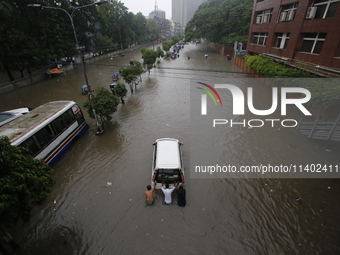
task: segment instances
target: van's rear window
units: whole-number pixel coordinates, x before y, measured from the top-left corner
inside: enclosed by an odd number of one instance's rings
[[[182,181],[180,173],[181,172],[177,169],[158,169],[156,179],[157,182],[167,182]]]

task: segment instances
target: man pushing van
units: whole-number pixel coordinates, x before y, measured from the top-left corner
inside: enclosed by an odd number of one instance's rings
[[[172,202],[172,193],[175,188],[175,187],[174,185],[171,189],[169,186],[169,183],[166,183],[165,185],[165,189],[164,186],[164,181],[162,182],[162,186],[161,188],[164,194],[164,202],[166,205],[170,205]]]
[[[154,183],[154,187],[152,188],[151,189],[151,185],[147,185],[147,191],[145,191],[146,204],[149,205],[153,205],[154,203],[154,191],[157,184],[156,180]]]

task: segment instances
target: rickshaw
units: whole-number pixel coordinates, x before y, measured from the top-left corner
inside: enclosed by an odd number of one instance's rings
[[[116,87],[117,83],[111,83],[110,85],[110,89],[113,94],[116,94],[115,89],[115,85]]]
[[[119,74],[116,70],[112,75],[112,79],[113,81],[117,81],[119,78]]]
[[[88,85],[83,85],[81,86],[82,92],[83,95],[87,95],[88,93]]]

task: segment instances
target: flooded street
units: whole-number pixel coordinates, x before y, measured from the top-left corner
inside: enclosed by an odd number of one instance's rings
[[[190,124],[190,88],[198,81],[214,84],[236,77],[242,86],[248,86],[248,77],[241,69],[206,45],[190,45],[185,46],[177,60],[165,59],[154,69],[142,75],[143,81],[138,85],[135,93],[128,92],[124,105],[119,106],[111,121],[105,123],[105,133],[96,137],[94,121],[87,116],[91,128],[84,136],[76,141],[70,149],[54,167],[53,178],[57,181],[45,204],[34,209],[30,223],[9,231],[22,247],[20,254],[31,255],[87,254],[92,255],[135,254],[228,254],[232,255],[285,254],[340,254],[340,205],[339,201],[340,179],[298,179],[238,178],[191,178],[190,167],[196,163],[190,158],[191,150],[195,150],[191,141],[193,128]],[[232,133],[222,128],[218,136],[202,138],[201,148],[221,139],[227,144],[224,151],[216,151],[216,155],[235,165],[248,165],[253,162],[278,164],[295,160],[306,163],[313,161],[335,165],[340,163],[339,157],[340,153],[339,145],[318,142],[308,139],[294,129],[237,129]],[[157,189],[155,205],[146,207],[144,193],[146,185],[150,184],[153,142],[161,137],[173,137],[183,142],[183,154],[186,173],[187,206],[183,208],[177,206],[177,198],[175,194],[173,204],[169,206],[164,205],[162,192]],[[0,111],[25,106],[36,107],[48,101],[61,100],[74,100],[81,106],[86,98],[79,87],[85,83],[81,66],[63,76],[47,80],[0,96]],[[93,89],[103,86],[109,88],[112,73],[129,64],[130,59],[141,60],[140,50],[133,50],[124,57],[110,57],[87,65],[88,79]],[[258,102],[269,102],[271,89],[264,85],[259,87],[260,92],[256,94]],[[289,114],[298,119],[301,114],[293,109]],[[302,198],[301,203],[296,203],[296,198]],[[207,60],[203,57],[206,53],[210,54]]]

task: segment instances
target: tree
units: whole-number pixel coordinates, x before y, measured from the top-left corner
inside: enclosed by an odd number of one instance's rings
[[[170,48],[172,47],[173,43],[172,41],[165,41],[162,43],[162,47],[163,49],[166,53],[166,57],[168,57],[170,55],[169,52]]]
[[[157,47],[157,55],[158,53],[157,57],[159,58],[163,58],[164,56],[164,51],[159,47]]]
[[[123,104],[125,103],[123,98],[126,96],[127,92],[127,90],[124,84],[122,83],[117,83],[117,85],[116,85],[114,90],[115,90],[117,96],[121,98],[122,105]]]
[[[31,73],[30,69],[36,68],[49,67],[55,65],[55,61],[63,57],[74,57],[79,53],[76,47],[74,32],[68,15],[62,11],[56,9],[28,7],[27,4],[32,4],[32,1],[22,0],[13,0],[9,1],[0,1],[0,64],[7,73],[10,81],[17,79],[11,72],[18,69],[23,77],[26,70]],[[156,23],[153,19],[147,19],[140,13],[135,15],[128,10],[121,1],[108,1],[111,3],[97,6],[82,8],[73,13],[73,19],[78,41],[80,46],[85,46],[86,51],[114,51],[122,48],[126,48],[133,43],[143,43],[149,40],[156,40],[159,36],[159,29]],[[61,0],[57,1],[53,0],[40,1],[43,6],[56,7],[60,8],[71,14],[75,7],[84,6],[88,4],[92,4],[95,0],[83,0],[79,1]]]
[[[185,29],[185,41],[190,41],[196,43],[200,43],[203,39],[222,45],[233,45],[235,41],[246,42],[248,35],[252,12],[253,0],[209,0],[209,1],[202,3],[199,8],[195,13],[193,18],[189,21]]]
[[[173,44],[173,42],[171,41],[165,41],[162,43],[162,47],[165,52],[168,52],[172,46]]]
[[[2,136],[0,139],[0,201],[0,229],[3,228],[14,227],[20,219],[25,223],[30,220],[30,213],[32,208],[37,205],[42,205],[45,201],[49,192],[54,184],[55,183],[50,174],[52,173],[53,169],[46,164],[43,160],[33,158],[29,153],[28,149],[23,147],[11,145],[8,137]]]
[[[30,68],[41,67],[46,65],[53,59],[68,56],[72,56],[76,52],[75,47],[75,43],[70,21],[66,14],[62,16],[59,10],[51,10],[27,7],[27,1],[22,1],[14,0],[9,2],[11,12],[6,12],[7,15],[1,15],[3,18],[0,33],[0,60],[8,74],[10,80],[14,79],[11,73],[12,70],[19,70],[22,76],[25,68],[30,72]],[[53,6],[53,1],[49,0],[44,4]],[[68,9],[70,7],[66,2],[64,8]]]
[[[147,28],[146,23],[147,25],[147,21],[144,15],[140,12],[134,16],[133,23],[133,30],[135,33],[135,43],[137,44],[141,44],[146,42],[148,37]]]
[[[147,19],[147,25],[146,23],[148,35],[148,42],[152,41],[153,42],[159,38],[159,32],[160,34],[159,28],[155,20],[153,19]]]
[[[143,65],[146,67],[148,72],[150,73],[150,71],[154,66],[154,65],[156,62],[158,56],[158,52],[154,50],[150,49],[142,48],[141,52],[142,52]]]
[[[145,72],[144,71],[143,68],[139,65],[135,64],[135,65],[123,68],[121,72],[121,75],[123,78],[129,85],[131,93],[133,93],[133,83],[135,83],[135,88],[138,83],[139,83],[138,78],[141,80],[141,74]]]
[[[183,38],[179,36],[174,36],[170,39],[172,39],[172,44],[174,44],[174,45],[181,41]]]
[[[89,98],[85,101],[83,105],[86,109],[90,117],[94,119],[95,117],[93,111],[93,107],[95,108],[95,112],[100,118],[102,125],[103,130],[104,128],[104,121],[112,119],[111,114],[112,114],[117,111],[117,107],[119,103],[119,98],[113,94],[103,87],[99,87],[95,92],[95,95],[92,96],[92,103]]]
[[[95,48],[97,52],[100,51],[100,52],[104,50],[103,49],[107,50],[107,49],[111,50],[118,49],[118,44],[113,42],[111,38],[107,36],[104,36],[100,33],[99,32],[96,36],[97,41],[96,48]]]

